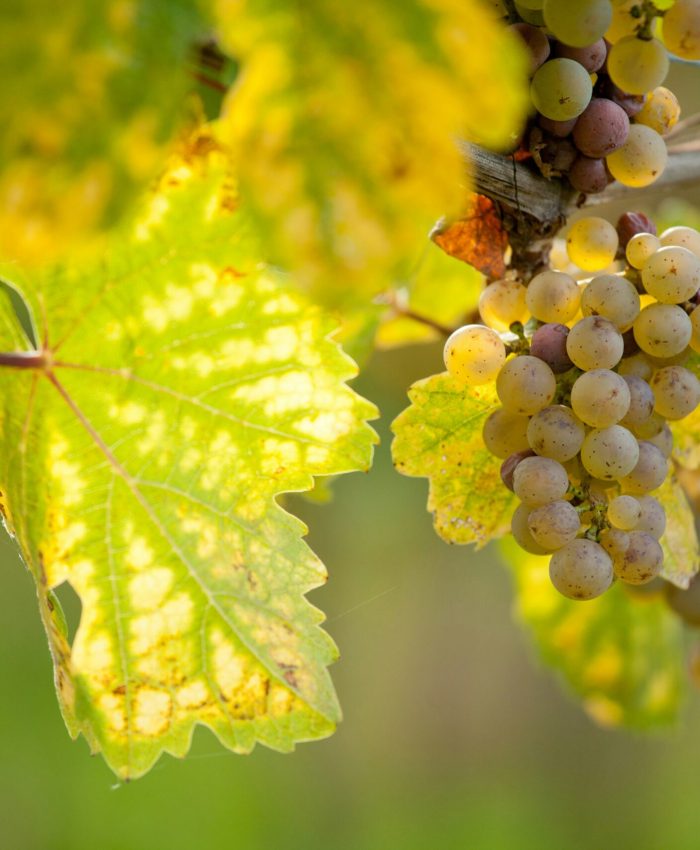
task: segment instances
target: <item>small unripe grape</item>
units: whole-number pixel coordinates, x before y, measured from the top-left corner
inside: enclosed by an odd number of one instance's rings
[[[516,280],[502,279],[487,285],[481,293],[479,300],[479,312],[483,321],[492,328],[498,331],[507,331],[514,322],[526,322],[528,315],[526,300],[526,288]]]
[[[538,27],[525,23],[515,23],[509,28],[518,34],[528,49],[531,61],[530,69],[532,74],[548,59],[550,52],[550,44],[543,30]]]
[[[610,522],[619,529],[626,530],[631,530],[636,527],[642,515],[642,510],[638,500],[634,496],[622,495],[612,499],[608,505],[607,512],[607,516]]]
[[[610,321],[599,316],[588,316],[579,321],[571,330],[567,338],[567,353],[575,365],[584,370],[603,369],[613,369],[623,356],[624,344],[621,334]]]
[[[489,452],[497,457],[504,459],[517,452],[524,451],[530,449],[527,435],[528,417],[513,413],[501,407],[489,415],[483,426],[482,437],[484,443]]]
[[[549,458],[535,456],[522,460],[516,467],[513,478],[514,492],[522,502],[531,507],[537,507],[563,498],[568,490],[568,477],[566,471],[562,465],[556,461]]]
[[[643,584],[652,580],[660,571],[663,564],[663,552],[657,540],[648,533],[640,531],[631,531],[629,535],[629,544],[625,553],[614,561],[614,570],[617,577],[629,584]]]
[[[504,460],[500,469],[500,474],[502,482],[509,490],[513,491],[513,477],[515,469],[520,462],[526,458],[535,456],[535,452],[530,449],[514,453]]]
[[[545,0],[543,10],[545,24],[558,41],[572,47],[587,47],[602,38],[612,21],[612,8],[609,0]]]
[[[668,472],[668,461],[657,447],[648,441],[641,441],[638,445],[638,461],[632,470],[625,476],[620,478],[620,484],[625,494],[641,496],[658,488],[664,481]]]
[[[589,75],[581,65],[573,60],[558,58],[546,62],[536,71],[532,80],[530,91],[532,102],[539,113],[553,120],[562,121],[574,118],[581,114],[589,103],[592,93],[592,83]]]
[[[559,549],[567,543],[575,538],[580,528],[580,522],[577,510],[568,502],[562,500],[558,500],[534,509],[529,515],[528,524],[532,535],[536,542],[545,548],[551,550]]]
[[[700,402],[700,382],[693,372],[681,366],[670,366],[659,369],[654,375],[651,384],[655,397],[655,408],[658,414],[669,420],[676,420],[681,419],[693,412]]]
[[[658,448],[666,458],[670,458],[673,452],[674,444],[673,434],[668,424],[664,423],[663,427],[659,433],[646,439]]]
[[[675,305],[654,303],[644,307],[634,323],[634,336],[641,349],[648,354],[660,358],[670,358],[683,352],[688,345],[692,335],[692,327],[690,319],[685,311],[680,307]]]
[[[662,246],[677,246],[685,248],[689,250],[698,257],[700,257],[700,232],[693,228],[685,226],[677,226],[666,229],[660,236],[660,241]]]
[[[444,350],[444,360],[446,368],[451,375],[465,384],[480,385],[494,380],[505,362],[506,354],[504,343],[496,332],[481,325],[467,325],[454,331],[446,342]]]
[[[541,326],[536,330],[531,339],[530,350],[531,355],[543,360],[552,370],[556,375],[569,370],[573,365],[566,350],[566,340],[570,329],[565,325],[554,323],[548,323]]]
[[[647,261],[642,269],[642,280],[646,291],[660,302],[668,304],[678,304],[684,302],[694,296],[700,287],[700,258],[684,247],[674,246],[665,246],[656,251]]]
[[[664,41],[669,51],[682,58],[693,60],[700,59],[700,6],[696,0],[676,0],[673,6],[667,10],[663,18],[662,28]]]
[[[617,275],[607,274],[595,276],[588,285],[584,288],[581,299],[581,308],[584,316],[599,315],[609,320],[622,332],[629,329],[640,312],[640,299],[636,288],[626,279]]]
[[[619,242],[617,232],[611,223],[602,218],[590,216],[579,220],[572,225],[567,236],[567,249],[568,255],[572,262],[580,268],[587,271],[600,271],[610,265],[615,258]]]
[[[584,373],[574,382],[571,392],[571,404],[574,412],[581,421],[595,428],[605,428],[617,423],[625,416],[629,409],[631,397],[629,386],[623,377],[608,369],[598,369]]]
[[[661,247],[661,243],[658,237],[652,234],[646,233],[641,233],[633,236],[629,241],[626,248],[626,256],[627,260],[632,267],[639,270],[643,268],[649,258]]]
[[[640,426],[650,418],[654,410],[655,398],[652,389],[646,381],[636,375],[624,375],[624,379],[627,384],[630,394],[630,404],[627,412],[621,421],[624,426],[632,428]]]
[[[620,363],[618,367],[618,373],[623,376],[634,375],[648,381],[653,373],[653,367],[645,354],[641,352],[624,358]]]
[[[546,549],[536,542],[530,531],[528,520],[532,508],[521,503],[516,509],[513,514],[511,521],[511,533],[518,546],[530,554],[539,555],[547,554],[550,550]]]
[[[678,100],[673,92],[663,86],[659,86],[648,95],[642,108],[636,116],[636,122],[650,127],[658,133],[663,136],[671,130],[679,120],[681,110]]]
[[[527,288],[526,297],[527,308],[533,316],[543,322],[552,323],[565,323],[571,320],[578,311],[580,303],[580,292],[576,281],[570,276],[562,272],[550,271],[545,271],[533,277]]]
[[[606,161],[609,169],[614,178],[624,185],[637,188],[648,186],[660,177],[666,167],[668,156],[665,142],[661,136],[646,125],[632,124],[625,144],[607,157]]]
[[[573,131],[573,137],[576,147],[585,155],[592,158],[603,158],[623,145],[627,138],[630,126],[629,118],[623,109],[611,100],[604,98],[593,98],[579,118]]]
[[[604,159],[591,158],[580,154],[570,168],[567,176],[573,188],[585,194],[596,194],[602,192],[612,180],[608,172]]]
[[[652,535],[655,539],[660,539],[664,532],[666,527],[666,514],[664,509],[658,500],[652,496],[644,495],[638,498],[641,513],[640,518],[636,526],[636,530],[645,532]]]
[[[539,455],[563,462],[570,460],[578,454],[585,436],[585,429],[582,423],[570,408],[563,405],[553,405],[545,408],[534,415],[528,425],[527,433],[530,446]]]
[[[622,557],[629,546],[629,534],[625,531],[613,528],[603,530],[600,535],[600,543],[605,550],[613,560]]]
[[[591,44],[581,47],[573,47],[560,43],[556,43],[556,52],[558,56],[571,59],[578,62],[591,74],[595,73],[604,65],[607,55],[607,47],[604,39],[601,38]]]
[[[608,54],[607,61],[608,74],[616,86],[628,93],[642,95],[661,85],[667,75],[669,68],[669,61],[666,49],[658,39],[642,39],[635,36],[626,36],[614,44]]]
[[[605,481],[618,480],[622,479],[633,471],[638,463],[640,450],[637,440],[629,430],[619,425],[613,425],[607,428],[591,430],[584,440],[581,451],[581,460],[587,471],[594,477]]]
[[[550,404],[556,391],[556,379],[551,369],[541,359],[528,355],[520,355],[506,362],[498,375],[496,385],[497,393],[504,407],[512,412],[530,416]]]
[[[599,544],[584,538],[572,540],[552,556],[549,569],[550,579],[555,588],[566,597],[579,600],[589,600],[601,595],[610,587],[613,579],[613,566],[611,558]]]

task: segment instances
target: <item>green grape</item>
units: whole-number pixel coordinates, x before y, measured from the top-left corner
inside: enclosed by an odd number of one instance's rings
[[[658,133],[646,125],[632,124],[626,142],[619,148],[607,156],[606,161],[609,170],[613,177],[625,186],[640,188],[651,184],[660,177],[666,167],[668,156],[664,140]]]
[[[641,426],[652,416],[654,410],[655,398],[650,386],[645,380],[634,375],[625,375],[624,379],[629,389],[630,399],[629,408],[621,422],[625,427],[633,428]]]
[[[625,476],[620,479],[620,484],[625,494],[641,496],[658,488],[664,481],[668,472],[668,461],[657,447],[648,441],[640,441],[638,445],[638,460],[634,468]]]
[[[587,47],[603,37],[612,22],[612,8],[610,0],[545,0],[543,7],[544,19],[547,27],[556,38],[564,44],[573,47]]]
[[[526,290],[526,302],[529,312],[540,321],[547,323],[566,323],[572,320],[579,310],[581,294],[577,283],[572,277],[562,272],[552,271],[545,271],[532,278]]]
[[[642,270],[642,281],[647,292],[663,304],[678,304],[684,302],[694,296],[700,287],[700,259],[688,249],[680,246],[667,246],[659,249],[648,259]]]
[[[641,270],[651,255],[661,247],[660,239],[655,235],[648,233],[640,233],[634,235],[629,241],[626,247],[626,257],[629,264],[636,269]]]
[[[520,322],[525,323],[528,317],[526,302],[526,288],[516,280],[503,279],[494,282],[486,286],[479,297],[479,312],[484,323],[498,331],[507,331],[513,322]]]
[[[530,554],[539,555],[548,554],[549,551],[536,542],[530,531],[528,523],[529,515],[532,509],[526,505],[522,504],[515,509],[511,521],[511,532],[518,546]]]
[[[642,95],[661,85],[668,73],[669,61],[667,52],[663,44],[657,39],[644,39],[634,36],[626,36],[615,43],[608,53],[607,62],[608,73],[614,84],[628,94]]]
[[[629,534],[622,530],[613,528],[603,530],[600,535],[600,543],[613,560],[623,556],[629,545]]]
[[[624,350],[624,342],[622,336],[611,322],[599,316],[588,316],[576,323],[571,330],[567,338],[567,353],[574,364],[584,370],[611,369],[615,367],[620,360]]]
[[[585,436],[585,429],[582,423],[570,408],[563,405],[555,405],[546,407],[535,414],[528,424],[527,435],[530,446],[538,455],[551,458],[560,462],[568,461],[578,454]]]
[[[605,428],[620,422],[628,411],[631,399],[629,386],[623,377],[608,369],[596,369],[583,374],[574,382],[571,392],[571,405],[576,416],[587,425],[597,428]]]
[[[588,72],[576,61],[564,58],[557,58],[545,62],[535,73],[531,83],[530,92],[532,101],[539,113],[552,120],[565,121],[578,117],[587,107],[592,95],[592,83]]]
[[[568,477],[566,471],[562,465],[556,461],[549,458],[535,456],[526,458],[519,463],[514,472],[513,479],[514,492],[523,503],[534,508],[563,498],[568,490]]]
[[[693,228],[685,226],[677,226],[666,229],[660,236],[660,241],[662,246],[677,246],[685,248],[691,251],[698,257],[700,257],[700,232]]]
[[[659,433],[646,439],[658,448],[666,458],[670,458],[673,451],[674,445],[673,433],[667,423],[665,423]]]
[[[610,274],[604,274],[593,278],[583,291],[581,299],[581,308],[584,316],[599,315],[609,320],[622,332],[631,328],[634,321],[640,311],[640,299],[637,290],[629,281],[622,277]]]
[[[632,530],[637,526],[642,515],[642,509],[639,502],[635,497],[627,495],[622,495],[614,498],[609,502],[607,510],[607,516],[612,525],[622,530]]]
[[[553,550],[559,549],[567,543],[575,538],[580,528],[580,522],[578,512],[568,501],[558,500],[536,508],[529,514],[528,525],[533,538],[540,545],[546,549]]]
[[[618,249],[619,239],[616,229],[612,224],[603,218],[591,216],[579,220],[572,225],[568,232],[566,242],[569,259],[582,270],[594,272],[600,271],[608,267],[614,260]]]
[[[655,410],[659,415],[668,420],[676,420],[684,418],[694,411],[700,402],[700,382],[693,372],[681,366],[669,366],[657,370],[652,379],[651,385],[655,398]]]
[[[660,539],[665,531],[666,525],[666,514],[664,508],[657,499],[651,496],[645,495],[638,498],[641,514],[635,530],[642,531],[652,535],[655,539]]]
[[[631,531],[629,535],[629,544],[624,554],[613,562],[615,575],[624,582],[635,585],[647,583],[660,573],[663,562],[663,552],[657,540],[648,533],[641,531]]]
[[[583,538],[572,540],[551,557],[549,569],[550,579],[555,588],[563,595],[569,598],[579,600],[589,600],[601,595],[610,587],[613,579],[613,564],[609,555],[597,542]]]
[[[653,372],[653,368],[646,355],[642,352],[637,353],[622,359],[618,367],[618,373],[623,376],[634,375],[648,381]]]
[[[687,347],[692,335],[692,328],[691,321],[687,314],[682,308],[675,305],[654,303],[643,308],[633,325],[634,331],[634,338],[641,349],[648,354],[658,358],[669,358],[682,353]]]
[[[639,6],[640,0],[612,0],[613,13],[611,23],[605,34],[606,40],[611,44],[615,43],[625,36],[633,35],[640,25],[640,19],[636,13]]]
[[[528,417],[515,414],[507,410],[500,408],[491,413],[484,423],[482,434],[483,441],[489,452],[499,458],[504,459],[515,453],[530,449],[527,436]]]
[[[676,0],[673,6],[664,13],[662,29],[664,41],[669,51],[682,58],[692,60],[700,59],[700,4],[695,0]]]
[[[635,122],[649,126],[662,136],[669,132],[679,120],[681,110],[679,102],[674,93],[662,86],[658,86],[648,95],[642,108],[635,116]]]
[[[556,379],[550,367],[539,358],[528,355],[520,355],[506,362],[497,377],[496,386],[498,397],[505,408],[516,414],[531,415],[550,404],[556,391]]]
[[[506,359],[505,346],[499,335],[494,331],[481,325],[466,325],[453,332],[446,342],[444,349],[444,362],[449,373],[458,380],[466,384],[478,385],[487,383],[495,379]]]
[[[594,477],[604,481],[620,480],[629,475],[637,466],[640,452],[638,441],[629,430],[619,425],[613,425],[603,429],[595,429],[589,432],[584,440],[581,451],[581,459],[584,467]]]

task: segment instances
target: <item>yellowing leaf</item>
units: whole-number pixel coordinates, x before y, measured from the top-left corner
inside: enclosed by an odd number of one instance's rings
[[[188,74],[188,57],[204,27],[197,17],[195,0],[120,0],[92,3],[81,0],[4,0],[0,5],[0,70],[4,81],[0,94],[0,257],[42,264],[115,219],[137,187],[145,186],[159,169],[164,148],[183,109],[185,93],[195,84]]]
[[[585,711],[601,725],[646,728],[668,725],[676,720],[683,696],[684,680],[683,632],[681,622],[665,603],[662,593],[644,596],[644,589],[630,590],[618,582],[603,595],[591,601],[581,602],[566,599],[555,590],[549,579],[547,558],[527,555],[510,540],[502,549],[504,559],[512,571],[516,587],[518,615],[531,633],[543,662],[557,671],[569,687],[582,699]]]
[[[397,417],[392,426],[395,436],[392,448],[395,468],[403,474],[430,478],[428,508],[434,515],[434,522],[437,533],[450,543],[475,543],[480,546],[507,532],[516,498],[502,484],[499,473],[500,461],[489,453],[483,444],[481,433],[485,419],[499,405],[492,386],[466,388],[447,373],[435,375],[414,384],[408,393],[412,404]]]
[[[700,554],[694,514],[685,492],[674,476],[670,476],[654,496],[661,502],[665,510],[667,519],[666,530],[660,541],[664,551],[664,565],[661,575],[669,581],[681,588],[687,589],[691,578],[700,570]]]
[[[494,146],[504,145],[519,128],[527,106],[527,62],[522,46],[487,7],[477,0],[388,0],[384,2],[316,0],[299,5],[257,0],[212,0],[224,46],[242,63],[241,75],[231,94],[221,128],[224,139],[234,147],[243,196],[269,237],[271,260],[300,271],[308,284],[335,285],[337,299],[380,290],[398,273],[406,274],[406,263],[438,217],[457,212],[463,195],[464,165],[455,140],[460,136]]]
[[[26,274],[18,283],[31,308],[45,361],[36,368],[0,368],[2,447],[0,451],[0,487],[6,520],[34,577],[55,664],[57,691],[70,734],[82,734],[122,777],[139,777],[164,751],[184,756],[196,723],[208,725],[228,748],[247,753],[258,740],[279,750],[331,733],[340,713],[326,666],[337,657],[332,640],[318,627],[323,617],[302,595],[326,580],[325,568],[302,540],[304,525],[276,504],[277,494],[311,489],[315,477],[368,468],[375,436],[365,421],[375,410],[344,384],[356,368],[328,336],[334,324],[260,261],[245,218],[219,179],[191,180],[156,197],[134,228],[113,239],[105,255],[92,265],[63,267],[42,276]],[[69,646],[53,590],[67,580],[82,599],[82,617],[73,645]],[[4,351],[31,350],[2,292],[0,344]]]

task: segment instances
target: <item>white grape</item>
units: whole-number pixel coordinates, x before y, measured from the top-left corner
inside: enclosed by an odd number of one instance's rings
[[[504,407],[512,412],[530,416],[550,404],[556,391],[556,379],[551,369],[544,361],[530,355],[520,355],[506,362],[498,375],[496,385],[497,393]]]
[[[643,308],[633,325],[635,339],[640,348],[649,355],[660,358],[669,358],[682,353],[686,348],[691,340],[692,330],[691,320],[683,309],[676,305],[653,303]]]
[[[600,315],[612,322],[622,333],[630,328],[640,311],[640,298],[636,289],[629,281],[622,277],[610,274],[604,274],[593,278],[584,289],[581,298],[581,308],[584,316]]]
[[[567,121],[580,115],[589,104],[592,94],[592,83],[588,72],[577,62],[564,58],[555,58],[546,62],[535,72],[531,84],[530,92],[532,101],[539,113],[552,120]]]
[[[449,373],[461,382],[475,385],[484,384],[494,380],[505,362],[506,354],[504,343],[495,331],[482,325],[466,325],[454,331],[445,343],[444,352],[444,362]]]
[[[640,509],[640,516],[635,530],[642,531],[651,534],[655,539],[660,539],[664,533],[666,526],[666,514],[664,508],[656,498],[648,495],[643,495],[637,499]]]
[[[479,312],[483,321],[489,326],[498,331],[507,331],[514,322],[526,322],[528,314],[526,303],[526,288],[517,280],[503,279],[487,285],[482,292],[479,299]]]
[[[626,530],[632,530],[637,526],[642,515],[642,509],[640,503],[635,497],[627,495],[622,495],[614,498],[609,502],[607,510],[607,515],[610,522],[619,529]]]
[[[540,321],[547,323],[566,323],[572,319],[579,310],[581,294],[577,283],[571,276],[562,272],[552,271],[545,271],[532,278],[526,290],[526,302],[529,312]]]
[[[700,257],[700,232],[693,228],[685,226],[675,226],[663,231],[659,239],[662,246],[678,246],[688,249],[698,257]]]
[[[663,35],[664,41],[669,51],[685,59],[694,60],[700,59],[700,4],[695,0],[676,0],[673,6],[665,12],[663,19]]]
[[[660,571],[663,564],[663,552],[657,540],[650,534],[640,531],[631,531],[629,535],[629,544],[625,552],[621,557],[614,560],[614,572],[617,577],[629,584],[643,584],[652,580]]]
[[[592,599],[604,593],[611,585],[613,578],[613,563],[606,551],[595,541],[581,538],[572,540],[554,554],[550,561],[549,572],[552,583],[559,592],[570,599],[585,600]]]
[[[602,270],[609,266],[615,258],[619,242],[619,238],[615,227],[605,219],[599,217],[589,216],[579,220],[572,225],[567,235],[567,252],[570,259],[575,265],[584,270],[593,272]]]
[[[539,455],[551,458],[560,462],[565,462],[576,456],[579,451],[585,436],[585,429],[582,423],[570,408],[562,405],[547,406],[535,414],[530,421],[527,428],[527,434],[530,447]]]
[[[642,281],[647,292],[660,302],[668,304],[679,304],[693,297],[700,288],[700,259],[688,249],[678,246],[665,246],[656,251],[647,261],[642,270]]]
[[[513,479],[514,492],[523,503],[532,507],[536,507],[554,501],[563,499],[568,489],[569,483],[566,471],[562,465],[553,459],[536,456],[526,458],[519,463],[514,472]]]
[[[661,136],[649,127],[639,124],[632,124],[626,142],[619,148],[607,156],[606,162],[613,177],[625,186],[638,188],[648,186],[660,177],[666,167],[668,156],[665,142]]]
[[[648,383],[640,377],[633,375],[625,375],[624,379],[628,387],[630,395],[630,401],[629,408],[620,423],[627,427],[634,428],[640,426],[648,420],[653,415],[655,400],[654,394]]]
[[[559,41],[566,45],[574,47],[587,47],[602,38],[612,22],[612,8],[609,0],[545,0],[543,7],[544,20],[547,27]]]
[[[546,549],[557,550],[576,537],[580,528],[580,522],[578,512],[568,501],[558,500],[535,508],[528,516],[528,526],[535,541]]]
[[[571,393],[571,404],[574,412],[580,420],[590,426],[601,429],[617,423],[628,413],[631,398],[629,386],[623,377],[608,369],[596,369],[583,374],[574,382]]]
[[[630,265],[636,269],[641,270],[651,255],[661,247],[661,242],[658,237],[650,233],[637,233],[629,241],[626,247],[626,257]]]
[[[533,508],[521,503],[516,509],[513,514],[511,521],[511,533],[518,546],[530,554],[539,555],[547,554],[550,550],[548,550],[539,544],[533,537],[528,524],[528,518]]]
[[[694,411],[700,402],[700,382],[693,372],[681,366],[669,366],[657,370],[652,379],[651,385],[655,396],[655,409],[658,414],[668,420],[676,420],[684,418]]]
[[[648,95],[642,108],[635,116],[635,122],[643,124],[650,127],[662,136],[669,132],[677,123],[681,113],[680,105],[674,93],[662,86],[658,86]]]
[[[640,452],[638,441],[629,430],[619,425],[613,425],[603,429],[595,429],[589,432],[583,442],[581,452],[581,459],[585,469],[594,477],[605,481],[620,480],[631,474],[638,464]]]
[[[643,495],[656,489],[664,482],[668,472],[668,462],[658,447],[647,441],[641,441],[638,445],[638,461],[632,470],[625,476],[620,478],[620,484],[625,494],[634,495]]]
[[[576,323],[568,335],[566,345],[568,354],[573,363],[581,369],[585,370],[602,369],[611,369],[615,367],[622,357],[624,349],[624,342],[622,336],[611,322],[599,316],[588,316]]]
[[[504,459],[515,453],[527,450],[529,446],[527,435],[528,417],[516,414],[502,408],[500,408],[489,415],[484,424],[482,434],[483,441],[489,452],[497,457]]]
[[[664,45],[657,39],[643,39],[636,36],[626,36],[615,43],[608,53],[607,62],[608,73],[614,84],[628,94],[642,95],[661,85],[667,75],[669,68],[669,59]]]

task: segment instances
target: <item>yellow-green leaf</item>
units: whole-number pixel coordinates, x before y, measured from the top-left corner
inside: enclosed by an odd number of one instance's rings
[[[664,564],[661,576],[679,587],[686,589],[689,585],[691,579],[700,569],[700,550],[693,511],[685,492],[675,476],[670,476],[658,491],[653,494],[662,504],[666,513],[667,522],[665,532],[660,541],[664,552]]]
[[[412,405],[402,412],[392,425],[395,436],[392,448],[395,467],[403,474],[429,478],[428,509],[433,513],[436,532],[450,543],[475,543],[480,546],[508,531],[515,502],[513,494],[503,486],[499,475],[500,461],[489,453],[483,444],[481,433],[485,419],[498,405],[494,388],[490,385],[469,389],[445,372],[417,382],[408,392]]]
[[[493,146],[505,145],[520,128],[527,106],[527,61],[522,46],[481,0],[387,0],[383,2],[315,0],[299,5],[261,0],[211,0],[224,46],[242,63],[242,73],[230,96],[221,127],[224,139],[234,147],[243,196],[251,205],[260,227],[268,234],[271,260],[300,271],[308,284],[319,284],[326,297],[347,298],[378,291],[408,271],[407,265],[437,217],[458,212],[463,195],[466,171],[455,141],[460,136]]]
[[[257,245],[227,186],[215,175],[191,180],[156,197],[134,227],[114,238],[98,262],[59,268],[42,275],[24,273],[18,283],[31,308],[45,362],[38,368],[0,368],[1,408],[0,490],[6,520],[37,583],[39,601],[53,653],[60,704],[71,735],[82,733],[122,777],[144,774],[163,751],[185,755],[196,723],[208,725],[228,748],[245,753],[258,741],[280,750],[332,732],[340,711],[326,667],[337,655],[331,639],[318,627],[323,617],[303,595],[326,580],[325,568],[302,540],[304,525],[276,504],[277,494],[311,489],[315,476],[368,468],[375,436],[365,421],[375,410],[345,385],[356,367],[329,336],[335,324],[296,293],[287,281],[260,263]],[[82,600],[82,615],[73,646],[69,646],[53,590],[68,581]],[[31,350],[3,293],[0,314],[0,351]]]
[[[684,657],[682,624],[666,604],[662,592],[646,595],[644,589],[630,589],[618,582],[603,595],[591,601],[582,602],[566,599],[555,590],[549,579],[547,558],[530,555],[519,549],[512,540],[502,545],[503,556],[514,576],[519,617],[531,633],[543,662],[558,672],[572,691],[582,699],[585,710],[601,725],[646,728],[668,725],[677,719],[684,691]]]

